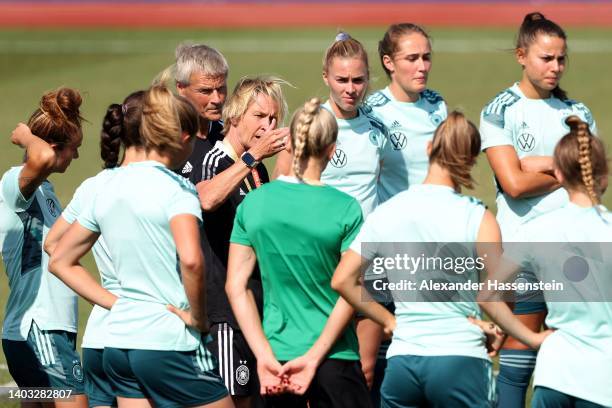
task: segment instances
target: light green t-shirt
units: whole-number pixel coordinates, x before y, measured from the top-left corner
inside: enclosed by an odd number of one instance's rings
[[[343,252],[347,249],[360,228],[362,217],[360,206],[354,198],[327,185],[317,186],[282,180],[292,180],[283,178],[267,184],[250,193],[238,208],[231,238],[232,243],[254,247],[261,273],[264,295],[263,329],[277,358],[282,361],[294,359],[306,353],[320,335],[339,296],[331,287],[331,278]],[[355,360],[359,358],[355,327],[351,324],[332,348],[328,357],[345,360]]]
[[[175,243],[170,228],[170,221],[175,216],[185,214],[201,219],[201,209],[193,183],[175,174],[156,161],[145,161],[130,164],[114,171],[108,181],[98,188],[95,199],[87,205],[77,220],[82,226],[95,232],[100,232],[108,248],[120,284],[119,297],[111,310],[107,320],[108,336],[105,346],[130,349],[189,351],[196,349],[200,343],[200,333],[186,326],[179,317],[167,310],[167,304],[186,310],[189,305],[182,282],[179,262]]]
[[[338,126],[338,134],[335,152],[321,175],[321,181],[346,193],[355,198],[361,206],[364,218],[378,205],[377,181],[379,177],[381,156],[385,147],[388,131],[381,121],[365,109],[360,108],[357,117],[350,119],[336,119]],[[334,113],[327,101],[322,107]]]
[[[490,147],[509,145],[514,148],[519,159],[534,156],[552,156],[556,145],[561,138],[571,130],[564,122],[568,116],[575,115],[587,123],[593,133],[597,134],[597,126],[589,109],[583,104],[570,99],[563,100],[553,97],[546,99],[529,99],[521,91],[517,83],[499,94],[482,109],[480,122],[481,146],[483,151]],[[566,190],[561,188],[549,193],[527,198],[514,199],[501,190],[497,182],[497,217],[504,241],[512,241],[521,224],[547,212],[561,207],[569,201]]]
[[[534,386],[542,386],[605,406],[612,406],[612,388],[609,383],[612,376],[612,256],[609,250],[612,239],[612,215],[602,206],[599,213],[593,208],[582,208],[570,202],[561,208],[541,216],[523,225],[517,239],[530,245],[509,248],[515,261],[521,259],[530,266],[541,281],[548,282],[555,280],[564,284],[562,291],[544,291],[548,312],[546,319],[546,326],[555,329],[554,333],[545,339],[539,350],[534,375]],[[586,275],[578,277],[575,273],[577,262],[569,262],[579,258]],[[555,250],[550,251],[550,242]]]
[[[439,125],[447,116],[447,107],[443,99],[437,92],[430,90],[423,91],[416,102],[402,102],[395,99],[388,87],[374,93],[367,98],[365,105],[371,108],[376,116],[380,118],[389,130],[388,139],[382,157],[382,166],[378,186],[378,193],[379,203],[383,202],[412,185],[422,183],[426,177],[429,165],[429,158],[426,150],[428,142],[432,140],[435,131]]]
[[[33,320],[42,330],[61,330],[76,333],[77,323],[77,295],[62,282],[48,271],[48,256],[42,247],[47,233],[62,211],[51,184],[45,180],[26,201],[19,189],[18,179],[23,166],[17,166],[7,171],[0,182],[0,243],[10,291],[5,312],[2,337],[7,340],[26,341]]]
[[[480,201],[472,197],[463,195],[446,186],[429,184],[416,184],[380,205],[365,221],[360,232],[351,245],[351,249],[366,259],[393,256],[395,249],[390,252],[389,243],[438,243],[467,244],[475,242],[486,209]],[[447,301],[443,302],[409,301],[398,291],[394,295],[397,324],[386,358],[401,355],[437,356],[454,355],[489,359],[485,346],[485,336],[477,326],[469,322],[467,317],[480,317],[480,309],[476,301],[476,293],[462,292],[468,301]],[[467,278],[478,281],[477,271],[470,270],[463,273],[444,273],[449,281],[457,280],[464,283]],[[397,283],[410,278],[410,272],[403,270],[387,271],[388,282]],[[413,276],[418,279],[440,278],[437,271],[420,270]],[[410,253],[413,257],[419,253]]]
[[[102,187],[114,173],[114,169],[105,169],[96,175],[85,180],[77,189],[74,194],[72,199],[62,213],[62,217],[67,223],[71,224],[75,222],[84,209],[95,197],[98,189]],[[109,314],[109,311],[97,305],[94,305],[87,322],[82,342],[82,347],[100,349],[105,347],[107,334],[106,321]],[[100,276],[101,285],[114,294],[118,294],[120,287],[108,249],[102,237],[100,237],[94,245],[92,251]]]

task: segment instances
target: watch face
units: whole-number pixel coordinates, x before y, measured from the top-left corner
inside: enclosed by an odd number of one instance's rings
[[[257,163],[253,156],[249,153],[244,153],[241,157],[241,158],[246,165],[251,168],[256,166]]]

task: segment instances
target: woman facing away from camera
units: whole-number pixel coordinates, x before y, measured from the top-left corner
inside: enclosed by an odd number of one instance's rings
[[[371,114],[370,109],[362,105],[369,83],[369,67],[367,53],[362,44],[346,33],[340,32],[325,53],[323,60],[323,80],[330,90],[329,99],[322,106],[335,116],[338,127],[338,136],[334,152],[321,177],[322,182],[354,197],[360,204],[365,219],[378,204],[377,182],[379,177],[381,156],[387,139],[387,130],[380,120]],[[369,387],[373,384],[376,359],[382,337],[382,328],[368,319],[358,318],[357,330],[358,334],[362,367]],[[279,153],[274,175],[287,174],[291,166],[291,155],[286,151]]]
[[[42,248],[45,237],[61,212],[61,208],[51,183],[46,179],[52,174],[65,172],[73,160],[78,158],[78,149],[82,141],[80,108],[82,99],[78,91],[65,87],[45,93],[42,97],[39,108],[34,111],[26,125],[20,124],[10,137],[13,143],[25,149],[25,157],[22,164],[11,168],[4,174],[0,183],[0,243],[2,247],[2,255],[9,280],[9,293],[3,326],[2,342],[9,372],[19,387],[51,387],[55,389],[68,390],[77,395],[74,402],[56,400],[55,407],[79,406],[84,407],[88,404],[83,392],[83,375],[79,356],[76,351],[77,313],[77,298],[71,290],[48,271],[48,257]],[[50,404],[23,402],[21,406],[36,407]]]
[[[142,105],[145,91],[137,91],[126,97],[122,104],[112,104],[108,107],[103,122],[100,141],[101,157],[104,162],[104,169],[95,176],[87,179],[78,187],[71,201],[48,233],[44,246],[46,252],[51,255],[59,240],[93,199],[99,188],[102,188],[118,167],[145,160],[146,156],[143,140],[140,136],[140,125],[142,114]],[[107,375],[103,369],[103,352],[106,342],[107,332],[106,321],[110,312],[104,308],[95,304],[86,325],[82,343],[83,369],[86,394],[91,407],[104,407],[117,406],[116,398]],[[104,239],[100,237],[94,245],[92,251],[100,276],[101,285],[116,296],[119,292],[120,286],[109,251]],[[121,147],[123,147],[123,157],[120,161]]]
[[[120,407],[169,406],[232,407],[231,400],[210,354],[205,347],[207,329],[203,282],[203,259],[200,247],[198,223],[201,219],[201,211],[194,185],[169,170],[185,160],[192,150],[193,138],[198,128],[198,116],[193,106],[185,99],[174,95],[164,86],[152,86],[143,97],[141,131],[147,160],[133,163],[119,169],[98,189],[95,196],[60,240],[51,257],[50,270],[88,301],[111,310],[107,318],[107,334],[103,357],[103,368],[108,377]],[[80,258],[91,248],[101,234],[106,244],[120,285],[121,298],[100,286],[79,263]]]
[[[362,224],[362,214],[358,202],[347,194],[323,183],[321,176],[334,152],[339,127],[332,114],[321,106],[318,99],[312,99],[295,112],[290,125],[292,162],[290,173],[249,193],[238,209],[231,240],[226,289],[239,325],[256,357],[262,394],[266,395],[266,405],[272,407],[370,407],[369,395],[359,360],[357,339],[352,319],[354,310],[331,289],[330,283],[333,271]],[[257,261],[261,272],[264,296],[263,325],[260,319],[255,302],[246,285]]]
[[[559,208],[548,212],[524,224],[520,234],[520,241],[529,244],[512,246],[505,253],[510,261],[496,273],[500,279],[528,264],[540,281],[551,282],[553,277],[565,284],[562,292],[543,291],[547,306],[546,326],[552,329],[541,333],[527,326],[513,314],[504,302],[481,302],[483,309],[510,334],[532,348],[539,349],[534,376],[534,392],[531,403],[533,408],[556,407],[612,407],[612,389],[609,384],[612,373],[612,350],[609,343],[612,338],[612,273],[612,261],[609,251],[603,249],[612,242],[612,215],[600,204],[602,195],[606,188],[609,169],[605,149],[601,140],[591,134],[588,124],[573,115],[565,121],[572,130],[560,140],[554,151],[554,174],[569,195],[569,201]],[[600,254],[593,257],[584,255],[594,251]],[[547,250],[552,242],[557,243],[552,250]]]
[[[387,354],[388,361],[381,389],[381,407],[431,406],[448,407],[491,407],[494,401],[494,388],[490,355],[501,341],[496,329],[480,321],[480,309],[476,301],[476,294],[469,292],[462,294],[463,301],[432,301],[427,291],[421,292],[422,300],[415,302],[394,292],[395,316],[381,305],[362,298],[361,264],[382,256],[390,256],[383,243],[473,243],[484,242],[493,244],[493,250],[500,247],[499,227],[494,217],[478,199],[461,194],[462,187],[471,188],[473,183],[470,173],[480,149],[480,136],[475,126],[460,113],[452,111],[437,129],[428,148],[430,166],[423,184],[415,184],[382,204],[366,219],[359,233],[334,273],[332,287],[357,310],[384,327],[386,333],[394,335]],[[484,332],[485,328],[496,342],[489,354]],[[406,275],[387,272],[389,282],[401,281]],[[468,271],[465,276],[472,276],[476,271]],[[471,252],[477,249],[468,247]]]
[[[521,80],[500,93],[482,109],[480,127],[484,150],[495,175],[497,190],[497,219],[500,225],[504,242],[514,241],[522,223],[562,206],[569,200],[566,192],[552,173],[552,155],[555,145],[568,130],[565,120],[569,115],[578,115],[596,134],[596,126],[590,111],[583,104],[570,99],[559,85],[566,66],[567,52],[566,35],[562,28],[538,12],[526,14],[518,33],[515,53],[522,70]],[[524,407],[525,395],[536,359],[536,351],[510,337],[506,342],[500,354],[500,372],[497,383],[500,408]],[[540,330],[546,314],[546,307],[540,291],[515,295],[514,313],[532,330]],[[518,278],[529,281],[535,280],[532,271],[522,270]]]
[[[372,94],[366,99],[366,103],[383,122],[389,130],[388,139],[382,157],[383,165],[381,169],[378,188],[378,198],[381,203],[414,184],[421,184],[426,176],[429,162],[426,148],[436,129],[447,116],[447,107],[443,99],[438,93],[427,88],[427,81],[432,65],[432,53],[430,37],[422,27],[411,23],[402,23],[389,26],[378,46],[381,64],[390,81],[387,87]]]

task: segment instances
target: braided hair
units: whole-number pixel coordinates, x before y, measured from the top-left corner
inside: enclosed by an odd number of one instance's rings
[[[337,122],[331,113],[321,107],[321,101],[317,98],[312,98],[294,113],[290,126],[291,140],[293,148],[293,156],[292,167],[295,174],[298,179],[302,179],[302,172],[301,163],[311,157],[319,158],[323,155],[326,149],[336,141],[338,132]]]
[[[592,135],[587,124],[576,116],[571,116],[566,119],[566,123],[570,128],[570,132],[561,139],[555,148],[554,155],[554,164],[562,176],[566,185],[571,188],[579,188],[585,190],[594,205],[599,205],[605,179],[608,174],[608,162],[606,157],[605,148],[601,140]]]

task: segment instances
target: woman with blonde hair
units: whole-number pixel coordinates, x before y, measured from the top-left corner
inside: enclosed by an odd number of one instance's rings
[[[77,298],[69,288],[48,272],[48,257],[42,248],[45,237],[61,212],[61,208],[51,183],[46,179],[52,174],[65,172],[73,160],[77,158],[82,139],[80,108],[82,99],[78,91],[70,88],[61,88],[43,94],[39,108],[34,111],[26,125],[20,124],[12,134],[11,142],[25,149],[24,163],[8,170],[0,182],[0,243],[2,247],[2,256],[9,279],[9,293],[3,325],[2,343],[9,371],[19,387],[52,387],[56,389],[69,390],[76,395],[76,403],[56,400],[55,406],[86,406],[87,402],[83,394],[83,375],[79,355],[76,351],[77,313]],[[39,406],[43,404],[33,403],[27,406]]]
[[[232,407],[231,402],[211,356],[204,346],[208,342],[203,281],[203,260],[199,238],[200,205],[193,184],[170,171],[191,153],[194,137],[198,129],[198,117],[193,105],[184,98],[175,96],[164,86],[152,86],[144,96],[140,129],[147,160],[130,164],[117,170],[97,191],[95,199],[90,201],[58,243],[51,257],[50,270],[88,301],[110,310],[107,320],[107,335],[103,356],[103,365],[120,407],[167,406]],[[120,286],[119,297],[99,285],[79,263],[80,258],[93,246],[99,236],[104,237]]]
[[[494,217],[478,199],[461,194],[461,188],[472,188],[473,182],[470,173],[480,149],[480,137],[476,127],[459,112],[451,112],[438,128],[428,149],[430,167],[423,184],[415,184],[379,206],[364,223],[359,234],[343,258],[334,275],[331,286],[357,310],[384,327],[385,332],[393,335],[387,354],[388,361],[381,390],[381,407],[434,406],[473,407],[490,407],[494,399],[491,363],[481,322],[469,321],[480,318],[480,310],[476,301],[476,294],[468,291],[459,294],[462,301],[448,298],[432,299],[435,293],[424,289],[418,294],[423,297],[415,302],[399,290],[394,292],[395,316],[379,304],[362,298],[361,266],[381,257],[395,256],[397,248],[385,247],[384,243],[426,243],[416,248],[408,247],[405,252],[419,258],[425,248],[442,248],[431,254],[446,253],[456,257],[458,253],[443,243],[468,243],[464,251],[475,252],[474,242],[499,242],[499,229]],[[441,279],[450,279],[454,275],[478,281],[478,275],[472,267],[465,271],[453,270],[443,274]],[[387,270],[388,284],[396,284],[410,278],[411,274],[400,272],[392,273]],[[419,279],[439,279],[438,275],[429,275],[428,270],[418,270],[413,277]]]
[[[330,283],[334,269],[358,231],[362,221],[361,208],[354,198],[322,182],[321,176],[334,152],[338,126],[331,113],[322,107],[318,99],[312,99],[295,113],[290,126],[292,153],[291,167],[288,174],[249,193],[238,209],[231,238],[226,290],[239,325],[256,357],[262,395],[267,395],[266,404],[272,407],[367,407],[371,406],[364,376],[360,366],[356,333],[352,321],[353,309],[331,290]],[[247,285],[257,261],[261,272],[264,297],[263,323],[259,317],[256,305]]]

